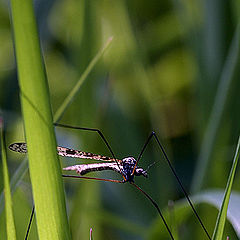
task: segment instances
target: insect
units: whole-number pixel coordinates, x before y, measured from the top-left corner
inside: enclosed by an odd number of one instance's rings
[[[58,146],[57,148],[59,156],[87,159],[103,161],[108,161],[105,163],[97,163],[89,164],[73,165],[62,169],[70,171],[74,170],[81,176],[86,174],[90,172],[108,170],[112,170],[121,174],[123,174],[124,178],[123,182],[133,182],[134,176],[141,176],[147,177],[147,171],[141,168],[135,167],[136,164],[136,159],[132,157],[128,157],[121,160],[95,154],[81,151],[64,147]],[[23,153],[27,153],[27,147],[26,143],[14,143],[9,145],[9,149],[16,152]]]
[[[128,182],[136,188],[141,192],[149,199],[156,209],[161,217],[166,228],[172,240],[174,240],[174,238],[167,223],[164,218],[157,203],[145,191],[135,184],[134,179],[135,176],[140,176],[147,177],[147,171],[139,167],[138,163],[142,156],[148,144],[153,137],[156,140],[170,168],[177,180],[183,192],[193,211],[201,225],[209,240],[211,238],[206,229],[195,209],[190,199],[174,169],[168,157],[155,132],[151,132],[146,141],[137,159],[133,157],[128,157],[121,160],[116,158],[108,142],[101,131],[97,129],[89,128],[78,127],[55,123],[54,125],[58,127],[69,128],[97,132],[103,140],[111,153],[112,157],[101,156],[101,155],[90,153],[64,147],[57,147],[58,153],[61,156],[94,160],[105,161],[104,163],[98,163],[75,165],[69,166],[63,169],[67,171],[75,171],[80,175],[67,175],[63,174],[62,176],[66,178],[79,178],[111,182],[120,183],[124,183]],[[122,175],[123,180],[107,179],[101,178],[82,176],[90,172],[98,171],[102,171],[104,170],[111,170],[116,172]],[[8,147],[13,151],[23,153],[27,153],[27,147],[26,143],[13,143]],[[28,227],[27,233],[25,238],[26,240],[28,235],[34,212],[34,207],[33,207]]]

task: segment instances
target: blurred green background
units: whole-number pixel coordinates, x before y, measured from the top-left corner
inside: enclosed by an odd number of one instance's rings
[[[86,0],[51,1],[34,1],[44,59],[49,83],[53,113],[58,108],[90,61],[110,36],[114,37],[111,46],[92,72],[60,122],[67,124],[100,129],[105,135],[118,158],[129,156],[137,157],[151,131],[155,130],[158,135],[187,191],[194,194],[206,189],[224,189],[230,170],[240,128],[240,93],[239,42],[238,24],[240,5],[236,0],[195,1],[117,0]],[[89,231],[92,226],[94,239],[169,239],[164,226],[159,219],[157,212],[143,195],[128,184],[121,185],[110,183],[64,179],[70,225],[73,239],[89,239]],[[0,0],[0,106],[7,123],[7,144],[24,141],[24,132],[23,128],[13,44],[7,1]],[[148,146],[139,165],[145,168],[153,162],[157,162],[149,171],[149,179],[138,178],[135,182],[154,198],[167,215],[172,215],[169,224],[174,228],[174,218],[179,218],[167,207],[169,199],[176,201],[184,197],[173,175],[165,161],[156,142],[152,141]],[[55,128],[59,145],[110,156],[106,146],[96,133]],[[32,205],[31,188],[28,173],[18,183],[13,198],[15,219],[18,239],[23,239]],[[208,239],[192,212],[182,219],[177,228],[180,239]],[[207,204],[201,204],[197,209],[210,234],[213,232],[218,210]],[[14,175],[24,156],[8,152],[10,176]],[[238,239],[231,225],[227,223],[224,236],[230,236],[231,240]],[[93,176],[109,178],[121,178],[116,173],[102,172]],[[62,166],[83,162],[78,160],[61,158]],[[29,239],[37,239],[36,225],[34,220]],[[0,231],[4,234],[4,212],[0,211]],[[235,180],[234,190],[240,190],[238,173]],[[240,206],[235,206],[236,213],[240,211]]]

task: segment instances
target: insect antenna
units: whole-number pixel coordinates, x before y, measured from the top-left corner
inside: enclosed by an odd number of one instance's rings
[[[164,157],[168,164],[170,168],[181,188],[186,198],[194,213],[203,229],[207,236],[209,240],[211,240],[211,238],[199,215],[198,214],[193,204],[181,182],[180,179],[177,174],[166,153],[155,132],[153,130],[149,136],[148,136],[147,140],[144,145],[138,157],[135,165],[133,169],[133,171],[131,175],[134,175],[137,165],[143,154],[148,144],[153,137],[157,142],[164,156]]]
[[[155,161],[147,167],[146,171],[147,173],[149,169],[156,164],[156,161]]]

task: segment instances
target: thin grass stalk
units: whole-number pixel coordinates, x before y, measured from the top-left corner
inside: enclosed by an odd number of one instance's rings
[[[237,167],[239,157],[240,153],[240,137],[239,137],[235,154],[231,170],[229,176],[226,188],[221,208],[219,212],[215,227],[214,232],[212,238],[212,240],[221,240],[223,236],[223,234],[225,223],[226,222],[228,206],[232,188],[234,178]]]
[[[217,91],[209,121],[203,138],[199,156],[196,168],[194,175],[191,189],[193,193],[198,192],[201,188],[206,178],[207,171],[209,170],[209,165],[217,135],[225,108],[230,87],[232,82],[234,78],[234,73],[238,67],[239,59],[240,59],[239,36],[240,26],[238,26],[235,33],[223,70],[221,76],[218,89]]]
[[[91,61],[79,79],[74,87],[65,99],[54,115],[54,122],[58,122],[60,120],[67,108],[73,100],[80,89],[82,85],[86,79],[93,68],[102,56],[109,46],[112,41],[113,37],[110,37],[105,44],[102,49],[100,49],[98,53],[96,55]]]
[[[20,165],[14,173],[14,174],[11,178],[10,185],[11,193],[13,194],[16,190],[19,184],[26,173],[28,169],[28,164],[27,157],[25,157],[23,161],[22,161]],[[0,195],[0,216],[2,212],[4,208],[3,202],[4,196],[3,190]]]
[[[45,240],[49,239],[53,240],[58,239],[70,239],[69,229],[66,211],[64,194],[61,173],[61,169],[56,150],[56,141],[52,124],[53,120],[51,110],[48,86],[40,49],[40,46],[33,6],[33,2],[29,0],[22,1],[18,0],[11,0],[11,10],[16,58],[17,60],[19,84],[20,88],[20,95],[25,131],[26,140],[28,145],[28,149],[29,167],[36,212],[37,226],[39,238]]]
[[[2,162],[3,168],[4,188],[5,207],[6,223],[6,227],[7,239],[10,240],[15,240],[16,238],[16,233],[14,220],[13,213],[12,203],[11,192],[10,187],[8,170],[7,161],[6,151],[5,136],[3,126],[3,120],[0,116],[0,121],[1,141],[1,148]]]

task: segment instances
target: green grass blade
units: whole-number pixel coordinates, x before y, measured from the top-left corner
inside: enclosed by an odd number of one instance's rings
[[[221,240],[223,235],[224,228],[227,215],[228,206],[229,200],[231,194],[232,186],[236,170],[240,152],[240,137],[239,137],[237,146],[234,158],[232,167],[230,173],[225,191],[224,198],[222,204],[217,220],[212,238],[214,240]]]
[[[56,150],[56,142],[52,123],[53,121],[52,117],[48,86],[44,67],[41,54],[36,22],[33,9],[33,4],[31,0],[27,0],[23,2],[18,0],[11,0],[12,20],[16,55],[18,70],[20,93],[25,130],[25,134],[28,146],[29,167],[35,206],[38,232],[39,238],[44,240],[49,239],[53,240],[58,239],[70,239],[65,203],[63,187],[61,175],[61,169]]]
[[[1,148],[2,162],[3,168],[4,188],[5,205],[6,221],[6,225],[7,239],[12,240],[16,239],[16,233],[14,219],[13,214],[12,203],[10,187],[9,180],[8,170],[6,153],[6,149],[4,132],[3,127],[3,120],[4,119],[0,118],[0,122],[1,140]]]
[[[214,189],[210,189],[212,190],[205,191],[198,194],[194,196],[192,196],[192,200],[194,201],[195,205],[202,203],[206,203],[215,207],[220,211],[224,197],[225,192],[223,191],[225,190]],[[240,197],[240,193],[235,191],[232,191],[230,200],[228,205],[228,209],[227,216],[228,220],[231,224],[235,231],[238,237],[240,238],[240,227],[239,229],[240,223],[240,214],[239,207]],[[187,205],[187,201],[185,204]],[[189,211],[190,213],[190,208]]]
[[[200,205],[206,205],[212,206],[220,211],[224,197],[224,190],[216,189],[211,189],[211,190],[200,192],[199,194],[191,196],[190,197],[194,203],[194,205],[196,208]],[[233,191],[231,194],[230,203],[229,201],[227,217],[229,222],[235,231],[239,239],[240,237],[240,210],[239,212],[240,192]],[[188,203],[186,199],[180,199],[174,203],[174,212],[175,222],[176,226],[181,226],[184,222],[188,222],[192,217],[192,210]],[[149,239],[160,239],[160,236],[164,235],[163,231],[159,227],[161,224],[162,220],[158,217],[150,226],[148,234],[150,236]],[[171,223],[169,215],[169,210],[170,209],[166,208],[162,210],[165,217],[166,215],[166,221]],[[208,216],[204,215],[206,216],[201,216],[204,223],[207,220]],[[209,226],[206,226],[208,230],[210,230]],[[195,239],[195,234],[191,237]],[[202,234],[204,234],[202,230]]]
[[[98,61],[102,56],[109,46],[112,41],[113,37],[110,37],[107,41],[103,48],[99,50],[99,51],[89,64],[79,79],[75,86],[71,91],[67,97],[65,99],[62,104],[58,109],[54,115],[54,122],[58,122],[71,102],[72,102],[74,98],[80,89],[82,85],[91,71]]]
[[[228,56],[223,69],[219,85],[214,102],[214,103],[208,124],[203,138],[199,156],[198,161],[194,175],[192,185],[192,193],[198,192],[201,188],[207,172],[210,160],[217,134],[223,114],[227,99],[228,95],[229,89],[231,85],[235,71],[238,69],[238,65],[240,57],[239,50],[240,50],[239,45],[239,27],[238,25],[229,51]]]
[[[27,156],[21,163],[20,165],[14,173],[14,174],[11,179],[10,184],[11,193],[13,194],[16,190],[20,182],[26,173],[28,168],[28,165]],[[4,208],[3,209],[3,204],[4,194],[5,193],[1,192],[0,197],[0,216],[2,212]]]

